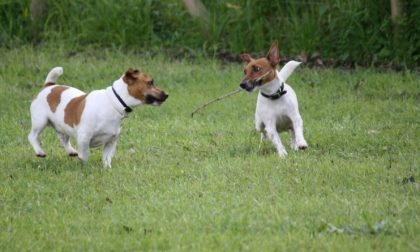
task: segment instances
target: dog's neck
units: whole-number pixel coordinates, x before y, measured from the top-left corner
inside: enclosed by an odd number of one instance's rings
[[[129,94],[128,90],[127,85],[123,80],[121,77],[120,79],[116,80],[113,84],[114,89],[127,105],[131,107],[135,107],[141,105],[142,103],[141,101],[135,98]]]
[[[275,78],[269,82],[268,82],[263,85],[258,87],[260,91],[261,92],[265,94],[269,95],[273,94],[277,92],[281,86],[282,81],[280,79],[276,70],[274,70],[275,72]]]
[[[111,101],[113,107],[123,116],[127,116],[126,108],[119,100],[112,89],[112,87],[125,104],[131,108],[141,105],[143,103],[139,100],[133,97],[128,93],[127,84],[125,84],[121,77],[120,79],[115,81],[112,86],[106,88],[106,93],[108,97]]]

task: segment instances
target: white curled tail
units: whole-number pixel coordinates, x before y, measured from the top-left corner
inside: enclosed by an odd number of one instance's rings
[[[48,74],[47,76],[44,84],[47,85],[55,84],[57,80],[63,73],[63,68],[61,67],[54,67]]]
[[[293,73],[297,66],[298,66],[302,63],[297,61],[292,60],[290,61],[284,65],[284,66],[278,73],[278,75],[283,82],[285,82],[292,73]]]

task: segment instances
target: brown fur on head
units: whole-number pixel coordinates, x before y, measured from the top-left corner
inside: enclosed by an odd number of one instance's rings
[[[127,84],[128,92],[130,95],[139,100],[143,103],[148,104],[160,105],[162,103],[167,99],[168,95],[162,90],[158,87],[154,85],[154,81],[148,74],[141,72],[137,69],[129,68],[125,73],[123,77],[123,81]]]
[[[256,86],[260,86],[273,80],[276,76],[276,67],[280,60],[278,50],[278,43],[279,42],[275,41],[270,48],[266,56],[262,58],[254,59],[248,54],[242,54],[241,57],[247,64],[244,69],[245,78],[241,81],[240,87],[248,91],[252,91]]]

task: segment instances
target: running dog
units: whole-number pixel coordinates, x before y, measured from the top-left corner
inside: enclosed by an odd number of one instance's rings
[[[61,143],[68,155],[75,156],[86,162],[89,156],[89,148],[103,146],[103,153],[102,160],[105,168],[111,168],[111,161],[116,149],[117,140],[121,130],[122,120],[131,112],[132,108],[143,104],[160,105],[169,97],[166,93],[154,85],[153,79],[148,75],[135,69],[129,68],[122,76],[106,89],[96,90],[87,94],[76,88],[56,84],[57,78],[63,74],[63,67],[55,67],[48,74],[43,88],[32,102],[30,107],[32,126],[28,139],[38,157],[45,157],[46,155],[39,140],[39,135],[47,125],[53,127],[57,133]],[[70,137],[76,138],[78,147],[77,152],[70,144]]]

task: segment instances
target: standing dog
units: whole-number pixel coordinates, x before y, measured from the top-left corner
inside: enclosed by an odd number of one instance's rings
[[[253,59],[249,54],[243,54],[242,58],[247,64],[244,70],[245,77],[240,84],[240,87],[251,93],[257,87],[259,91],[256,108],[255,119],[256,129],[261,132],[261,140],[268,138],[275,146],[280,157],[285,157],[287,153],[279,137],[279,132],[287,131],[291,130],[291,148],[295,150],[304,149],[308,147],[307,143],[303,135],[303,121],[299,112],[297,98],[295,93],[291,87],[284,82],[288,79],[300,62],[294,61],[290,61],[279,71],[275,70],[280,60],[278,52],[278,44],[276,40],[271,47],[266,57],[257,59]]]
[[[102,159],[105,168],[111,167],[111,161],[116,149],[117,140],[120,133],[122,120],[132,111],[131,107],[135,107],[142,104],[160,105],[169,97],[166,93],[154,85],[152,78],[146,74],[131,68],[126,71],[121,78],[115,81],[112,86],[105,89],[93,91],[87,94],[75,88],[56,84],[58,77],[62,75],[63,71],[62,67],[55,67],[48,74],[43,88],[32,102],[30,107],[32,123],[32,128],[28,138],[37,156],[42,157],[46,156],[38,138],[46,126],[51,126],[55,129],[66,152],[71,156],[77,156],[84,161],[88,160],[90,147],[104,146]],[[69,139],[71,137],[75,138],[78,145],[78,152],[71,145]]]

